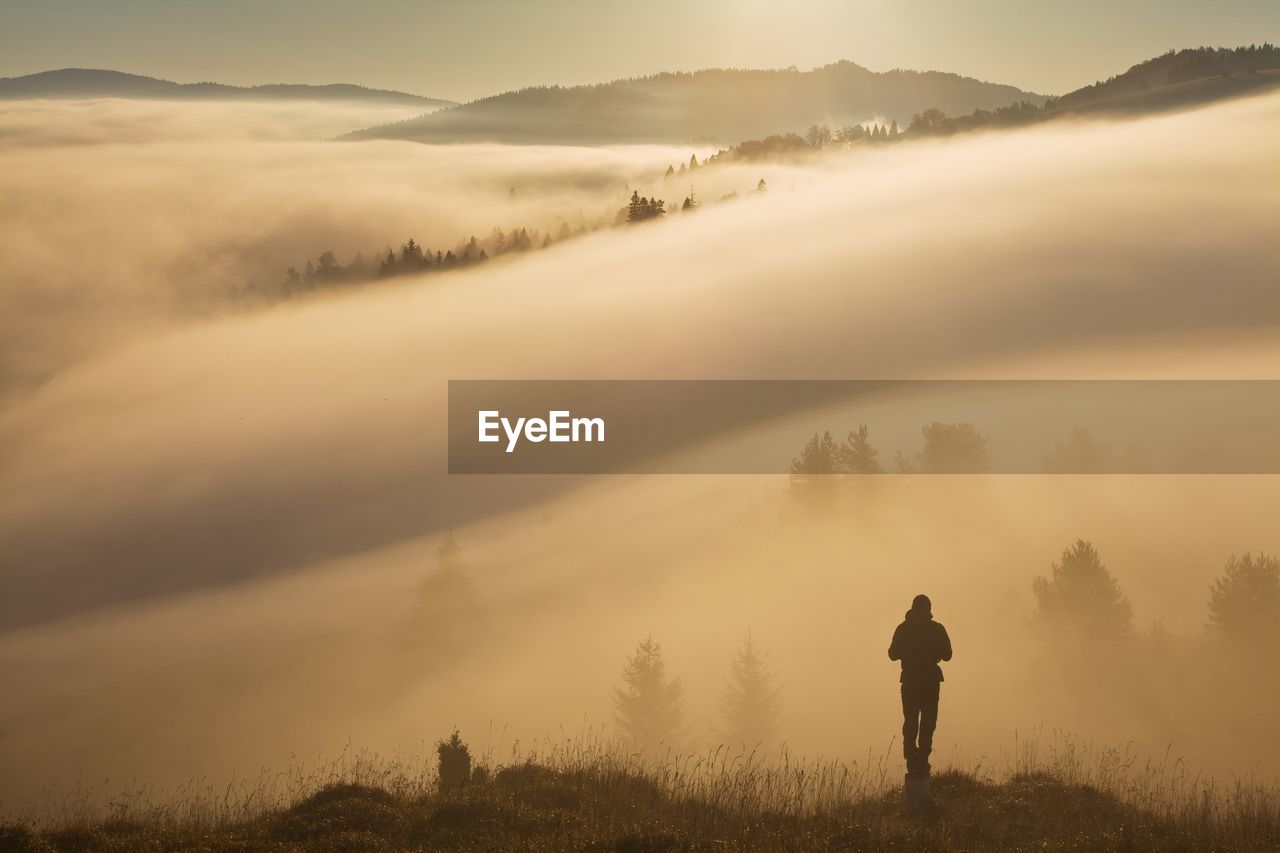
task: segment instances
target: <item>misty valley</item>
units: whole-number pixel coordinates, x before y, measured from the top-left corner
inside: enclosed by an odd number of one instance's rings
[[[1263,416],[1226,395],[1154,409],[1127,434],[1107,427],[1119,406],[1067,404],[1032,436],[1005,401],[972,402],[946,384],[753,409],[730,423],[691,420],[677,446],[604,474],[450,474],[450,380],[976,380],[1275,381],[1280,360],[1280,49],[1265,45],[1171,51],[1057,97],[944,72],[874,71],[846,62],[792,70],[679,72],[576,86],[533,86],[463,102],[358,86],[230,87],[69,68],[0,82],[0,850],[158,850],[1267,850],[1280,848],[1280,742],[1271,735],[1280,691],[1280,482]],[[561,443],[596,453],[631,426],[603,411],[556,403],[552,408],[471,407],[465,437],[502,457]],[[779,474],[665,473],[744,457],[762,458],[783,448]],[[1234,442],[1231,470],[1204,461]]]

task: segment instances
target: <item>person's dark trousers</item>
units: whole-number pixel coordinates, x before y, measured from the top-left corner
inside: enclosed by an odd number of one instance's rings
[[[940,692],[940,684],[935,681],[905,682],[901,685],[901,691],[904,720],[903,728],[904,752],[909,776],[928,775],[933,735],[936,727]]]

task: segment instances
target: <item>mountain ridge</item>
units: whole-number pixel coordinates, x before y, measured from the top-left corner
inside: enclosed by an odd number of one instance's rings
[[[895,70],[875,72],[846,59],[810,70],[712,68],[689,72],[669,72],[578,86],[533,86],[492,95],[402,122],[370,128],[347,135],[351,139],[390,138],[437,142],[497,141],[527,143],[573,143],[588,144],[704,141],[725,142],[815,123],[856,123],[877,118],[906,122],[913,113],[940,103],[956,112],[995,108],[1022,100],[1041,106],[1047,97],[1012,86],[983,81],[950,72]]]
[[[106,69],[62,68],[13,77],[0,78],[0,99],[48,98],[59,99],[113,97],[139,99],[194,100],[356,100],[379,103],[429,107],[449,107],[457,104],[452,101],[392,90],[379,89],[346,83],[318,84],[298,84],[278,83],[243,86],[212,82],[179,83],[159,78]]]
[[[1213,48],[1204,46],[1170,51],[1138,63],[1121,73],[1079,88],[1053,99],[1052,108],[1066,110],[1131,97],[1144,95],[1152,90],[1217,77],[1229,77],[1238,73],[1255,74],[1262,71],[1280,68],[1280,49],[1268,43],[1233,48]]]

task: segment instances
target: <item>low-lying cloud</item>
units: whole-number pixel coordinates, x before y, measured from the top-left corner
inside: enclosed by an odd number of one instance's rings
[[[166,782],[338,748],[346,736],[387,749],[434,737],[456,721],[475,733],[490,721],[528,739],[583,720],[608,722],[608,690],[629,644],[652,629],[687,678],[691,719],[705,738],[724,657],[749,627],[773,646],[799,745],[840,754],[886,744],[893,730],[893,678],[879,678],[886,635],[912,594],[927,585],[961,649],[943,706],[950,735],[980,751],[1054,711],[1018,685],[1031,664],[1006,641],[1024,626],[1028,584],[1076,536],[1093,537],[1137,602],[1139,618],[1191,634],[1202,622],[1203,590],[1231,550],[1274,549],[1275,478],[899,484],[859,523],[794,521],[779,478],[677,478],[576,481],[451,479],[445,475],[445,383],[449,378],[1272,377],[1277,361],[1277,98],[1127,123],[1056,124],[1018,132],[904,144],[796,165],[714,166],[686,178],[707,202],[766,178],[769,190],[650,224],[602,231],[514,260],[233,315],[205,310],[229,286],[331,248],[342,256],[411,236],[428,245],[490,228],[606,214],[634,188],[671,195],[658,176],[681,152],[664,149],[440,148],[393,143],[195,142],[91,146],[0,145],[3,358],[9,392],[0,411],[0,551],[4,556],[0,660],[17,697],[0,721],[4,799],[44,782],[125,774]],[[439,534],[457,527],[489,610],[469,653],[453,664],[404,647],[413,585],[430,570]],[[1139,704],[1121,711],[1058,713],[1064,725],[1119,740],[1185,736],[1206,760],[1222,745],[1163,705],[1164,724]],[[974,700],[976,688],[1008,697],[997,713]]]

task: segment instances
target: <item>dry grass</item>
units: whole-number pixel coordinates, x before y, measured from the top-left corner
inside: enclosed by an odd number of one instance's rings
[[[653,850],[842,849],[865,850],[1280,850],[1280,791],[1245,778],[1224,784],[1189,774],[1180,762],[1143,763],[1126,750],[1095,750],[1068,736],[1020,740],[1008,766],[995,772],[978,767],[940,769],[933,781],[933,808],[923,815],[907,812],[900,803],[896,766],[886,754],[854,763],[737,753],[721,748],[700,756],[644,755],[594,737],[545,744],[534,751],[513,748],[501,763],[491,754],[478,757],[478,775],[460,794],[437,795],[434,769],[424,757],[386,758],[348,751],[323,769],[294,768],[218,792],[197,784],[159,799],[138,790],[120,794],[98,809],[89,795],[68,799],[34,823],[12,823],[0,828],[0,850],[169,850]]]

